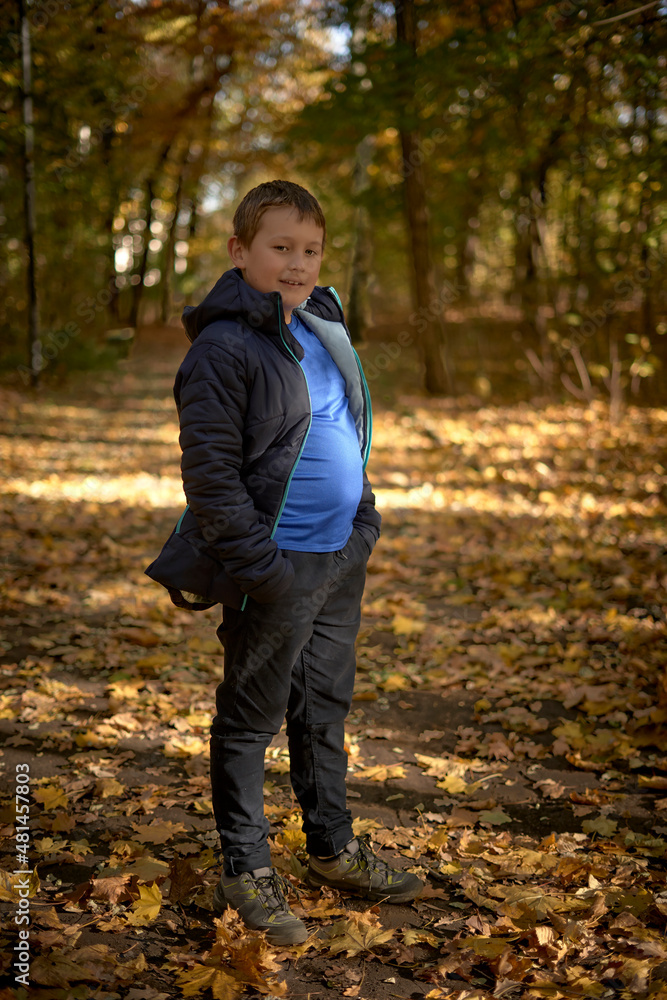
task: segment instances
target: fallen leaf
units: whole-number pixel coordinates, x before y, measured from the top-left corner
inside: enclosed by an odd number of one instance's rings
[[[382,927],[376,914],[362,912],[350,914],[348,918],[336,922],[327,930],[325,939],[328,950],[333,954],[345,953],[348,958],[375,949],[389,942],[394,936],[394,930],[386,930]]]
[[[385,781],[393,779],[405,778],[405,768],[401,765],[374,765],[356,769],[354,773],[354,778],[360,780]]]
[[[153,922],[159,914],[162,904],[162,895],[160,889],[157,885],[139,885],[139,899],[134,901],[132,905],[132,912],[127,915],[127,922],[134,926],[145,926]]]
[[[186,832],[186,828],[184,824],[179,822],[175,823],[171,821],[159,821],[155,820],[148,824],[137,824],[133,823],[132,826],[135,832],[134,839],[142,843],[162,844],[167,842],[177,836]]]

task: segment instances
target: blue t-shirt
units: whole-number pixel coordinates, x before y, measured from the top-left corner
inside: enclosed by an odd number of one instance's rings
[[[301,454],[291,480],[286,500],[274,538],[280,548],[314,552],[330,552],[343,548],[351,535],[353,522],[363,490],[363,464],[354,420],[349,408],[344,379],[332,358],[317,336],[294,314],[288,328],[304,349],[305,355],[301,362],[311,398],[312,422]]]

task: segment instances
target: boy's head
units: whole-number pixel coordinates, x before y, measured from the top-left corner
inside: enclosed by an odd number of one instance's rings
[[[235,235],[244,246],[249,248],[259,228],[262,217],[269,208],[288,207],[297,211],[299,221],[310,217],[322,230],[322,250],[324,249],[326,230],[324,214],[316,198],[302,186],[292,182],[281,180],[275,180],[257,185],[246,194],[236,209],[233,220],[233,230]]]
[[[306,189],[292,182],[277,180],[258,185],[243,198],[234,215],[234,234],[228,242],[228,250],[233,263],[240,268],[247,283],[260,292],[280,291],[282,297],[285,319],[289,322],[293,308],[309,297],[318,279],[325,239],[325,219],[319,203]]]

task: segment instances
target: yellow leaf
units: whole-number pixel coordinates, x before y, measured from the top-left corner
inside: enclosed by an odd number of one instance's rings
[[[186,832],[186,826],[182,823],[175,823],[171,821],[154,821],[150,824],[141,824],[133,823],[132,827],[136,831],[134,839],[142,843],[163,844],[177,836]]]
[[[497,911],[514,919],[525,918],[536,921],[550,920],[550,912],[567,912],[584,909],[591,905],[589,901],[571,896],[563,897],[548,895],[539,890],[530,889],[526,886],[516,886],[503,890],[504,901],[496,904]]]
[[[40,888],[40,881],[35,871],[29,876],[17,875],[15,876],[3,870],[0,870],[0,901],[12,902],[16,903],[19,899],[19,889],[24,887],[17,885],[18,881],[28,877],[28,891],[30,897],[34,896]]]
[[[45,837],[43,838],[36,838],[34,842],[34,847],[37,852],[41,854],[49,854],[54,852],[54,850],[59,850],[65,846],[65,841],[62,840],[56,841],[49,837]]]
[[[238,914],[228,910],[221,919],[216,919],[216,940],[211,950],[207,963],[212,965],[214,961],[220,961],[226,973],[238,981],[252,987],[262,993],[269,993],[275,996],[283,996],[287,989],[287,984],[274,978],[273,974],[281,970],[275,951],[267,942],[263,936],[249,934]]]
[[[18,900],[18,891],[14,891],[14,881],[12,876],[6,871],[0,869],[0,901],[15,902]]]
[[[203,798],[198,798],[194,800],[194,808],[196,812],[209,815],[213,814],[212,799],[205,797]]]
[[[372,832],[380,827],[380,823],[370,818],[355,817],[352,825],[355,836],[363,836]]]
[[[391,779],[397,779],[405,777],[405,770],[402,766],[398,765],[376,765],[357,769],[354,774],[354,777],[362,780],[383,781]]]
[[[201,755],[208,752],[208,740],[204,740],[198,737],[174,737],[164,744],[164,754],[168,757],[184,757]]]
[[[433,833],[426,842],[426,848],[437,851],[442,847],[446,846],[449,840],[449,834],[446,828],[440,828]]]
[[[582,828],[585,833],[595,833],[603,837],[608,837],[613,835],[616,831],[618,827],[617,821],[601,815],[594,819],[586,820],[582,824]]]
[[[222,654],[223,650],[220,644],[217,640],[207,638],[203,638],[199,636],[193,636],[188,642],[188,646],[192,651],[210,654]]]
[[[125,790],[125,785],[113,778],[106,778],[98,781],[95,787],[95,795],[103,799],[110,797],[119,797]]]
[[[462,778],[454,774],[449,774],[443,779],[436,782],[437,787],[441,788],[451,794],[458,794],[465,793],[469,786]]]
[[[412,682],[410,678],[404,674],[398,673],[392,673],[379,684],[379,687],[386,692],[390,692],[412,688]]]
[[[118,735],[110,736],[105,736],[92,730],[87,730],[75,735],[75,742],[80,747],[92,747],[99,748],[116,747],[118,742]]]
[[[580,991],[580,995],[588,995],[594,997],[601,996],[605,991],[605,986],[596,979],[587,974],[582,967],[577,965],[564,969],[568,985]]]
[[[425,622],[398,614],[393,617],[392,626],[392,630],[395,635],[411,635],[421,633],[425,628]]]
[[[294,853],[298,848],[305,847],[306,841],[306,835],[302,830],[300,824],[289,823],[284,825],[276,836],[275,841],[277,846],[281,846],[286,848]]]
[[[580,723],[569,720],[563,722],[561,725],[554,727],[552,731],[554,735],[562,739],[574,749],[581,749],[586,743],[585,737]]]
[[[360,912],[352,914],[346,919],[335,922],[328,931],[327,940],[329,950],[333,955],[344,951],[347,957],[352,957],[366,951],[371,951],[392,939],[395,931],[383,929],[376,914]]]
[[[420,943],[426,943],[436,948],[440,948],[442,943],[441,939],[431,932],[417,928],[409,928],[403,931],[403,941],[406,946],[411,946]]]
[[[503,824],[512,821],[512,817],[505,813],[503,809],[499,807],[491,810],[485,810],[480,812],[479,817],[480,822],[495,825]]]
[[[68,849],[75,854],[83,855],[94,852],[87,839],[82,839],[84,840],[72,841],[68,844]]]
[[[36,801],[42,803],[45,811],[49,811],[58,808],[66,808],[69,801],[67,794],[59,784],[51,783],[42,786],[34,790],[33,797]]]
[[[325,919],[330,917],[346,915],[348,911],[343,907],[336,906],[328,899],[319,898],[315,905],[307,908],[301,903],[307,919]]]
[[[190,970],[184,971],[178,974],[177,981],[184,997],[193,997],[210,987],[215,1000],[236,1000],[243,990],[243,986],[221,969],[202,965],[196,965]]]
[[[157,917],[160,911],[162,903],[162,895],[159,887],[155,884],[147,886],[143,885],[139,886],[140,898],[132,903],[132,908],[133,912],[128,915],[127,919],[128,923],[134,926],[144,926],[153,922]]]
[[[149,854],[145,854],[133,863],[123,868],[123,874],[132,875],[136,875],[139,882],[152,882],[157,878],[169,874],[170,867],[166,862],[158,860]]]
[[[482,936],[476,936],[459,939],[457,943],[459,947],[472,949],[478,955],[485,958],[493,959],[499,957],[508,946],[508,940],[503,938],[494,938]]]
[[[165,653],[156,653],[148,656],[142,657],[135,662],[135,667],[139,669],[151,669],[157,667],[168,666],[171,662],[171,658],[169,654]]]
[[[423,773],[428,776],[433,776],[437,778],[444,778],[449,775],[463,776],[466,771],[484,769],[487,763],[477,760],[470,760],[462,758],[435,757],[417,753],[415,755],[417,761],[424,769]],[[490,780],[490,775],[484,780]]]

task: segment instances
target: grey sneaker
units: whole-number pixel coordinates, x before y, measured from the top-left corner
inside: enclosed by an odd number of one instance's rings
[[[350,842],[341,854],[330,860],[323,860],[311,855],[305,880],[311,888],[328,886],[372,900],[382,900],[389,903],[400,903],[410,901],[416,897],[423,887],[423,883],[415,875],[392,868],[372,851],[367,837],[356,839]]]
[[[302,943],[308,938],[307,926],[289,909],[285,896],[290,887],[288,882],[273,868],[266,867],[234,876],[227,876],[223,873],[214,893],[213,903],[216,910],[221,913],[229,906],[237,910],[244,922],[250,929],[265,931],[269,942],[275,945],[286,945]]]

